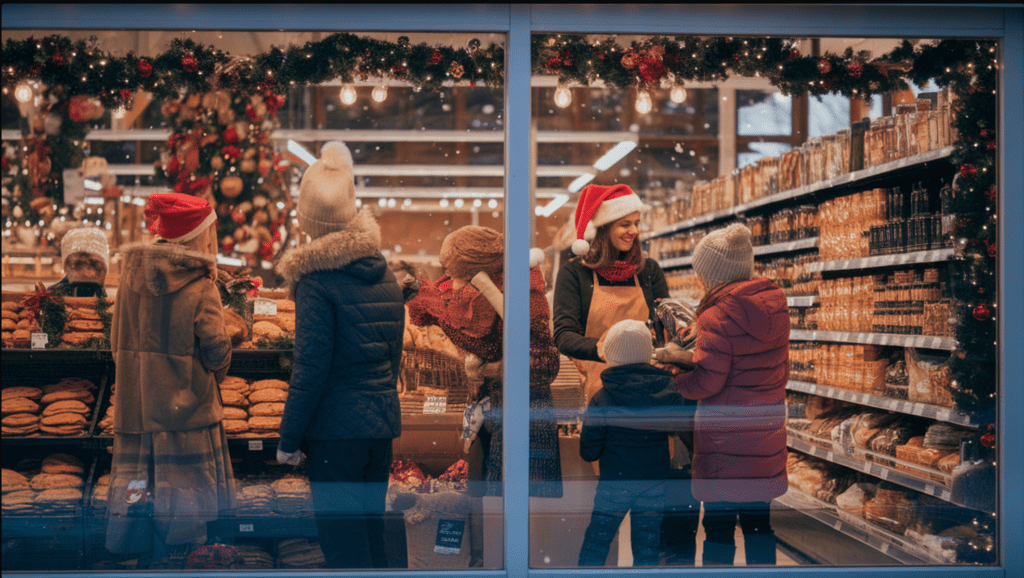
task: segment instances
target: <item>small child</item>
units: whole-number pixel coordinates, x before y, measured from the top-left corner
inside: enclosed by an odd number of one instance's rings
[[[49,289],[55,291],[58,295],[74,297],[93,297],[98,295],[106,297],[106,292],[103,285],[107,274],[109,262],[109,250],[107,236],[99,227],[83,227],[70,230],[65,235],[60,244],[65,277]]]
[[[645,323],[637,320],[627,320],[616,323],[607,331],[604,343],[605,357],[610,366],[601,373],[603,387],[593,395],[584,417],[580,442],[580,456],[587,461],[599,460],[599,478],[591,521],[586,531],[578,566],[602,566],[608,556],[611,542],[627,512],[631,512],[631,537],[634,566],[656,566],[659,562],[659,546],[666,488],[670,465],[669,432],[691,428],[692,414],[687,411],[672,374],[650,364],[654,350],[651,332]]]

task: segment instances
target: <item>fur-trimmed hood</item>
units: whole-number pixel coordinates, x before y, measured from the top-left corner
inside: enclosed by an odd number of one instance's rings
[[[193,281],[204,276],[216,277],[216,256],[191,250],[182,245],[173,243],[134,243],[122,247],[121,252],[124,262],[123,276],[127,281],[129,289],[138,293],[147,292],[155,296],[160,296],[174,293]]]
[[[295,287],[303,276],[312,272],[340,269],[360,259],[378,254],[381,241],[380,227],[370,211],[364,208],[348,224],[344,229],[318,238],[307,244],[291,249],[283,255],[277,266],[277,271],[284,279],[289,289],[289,294],[294,298]]]

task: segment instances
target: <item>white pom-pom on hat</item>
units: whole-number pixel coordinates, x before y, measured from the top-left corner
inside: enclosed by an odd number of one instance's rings
[[[296,211],[300,227],[304,233],[314,239],[342,229],[356,216],[357,211],[351,152],[343,142],[333,141],[324,145],[321,149],[321,158],[310,166],[302,177]]]
[[[545,261],[545,255],[543,250],[539,248],[531,248],[529,254],[529,265],[530,269],[532,269],[541,266]]]
[[[588,241],[581,239],[577,239],[572,243],[571,248],[574,255],[581,256],[586,255],[590,249],[590,245]]]

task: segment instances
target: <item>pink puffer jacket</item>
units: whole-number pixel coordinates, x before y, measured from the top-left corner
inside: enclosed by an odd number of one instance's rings
[[[720,291],[698,316],[699,333],[694,358],[695,370],[677,376],[677,384],[683,397],[699,400],[695,423],[695,438],[693,494],[697,500],[735,502],[768,501],[785,493],[788,487],[785,418],[785,389],[789,374],[789,343],[790,323],[786,298],[780,289],[766,278],[733,283]]]

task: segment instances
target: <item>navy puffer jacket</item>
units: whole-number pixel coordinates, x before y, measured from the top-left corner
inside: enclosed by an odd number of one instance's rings
[[[280,450],[291,453],[297,450],[303,440],[393,439],[401,434],[401,415],[396,384],[400,369],[405,312],[401,289],[378,249],[380,242],[379,227],[368,212],[361,212],[344,230],[326,235],[285,255],[277,269],[288,282],[296,303],[296,331],[292,375],[280,432]]]

